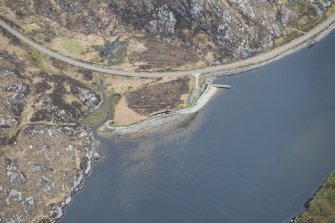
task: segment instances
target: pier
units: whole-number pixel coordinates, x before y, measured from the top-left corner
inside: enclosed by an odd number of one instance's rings
[[[218,88],[231,89],[231,86],[230,85],[218,84],[213,84],[210,86]]]

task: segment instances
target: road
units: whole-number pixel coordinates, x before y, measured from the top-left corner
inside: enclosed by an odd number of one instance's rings
[[[23,42],[27,44],[33,48],[48,56],[78,67],[98,72],[122,76],[137,77],[178,77],[194,75],[196,73],[206,74],[211,73],[217,74],[219,73],[223,73],[228,70],[238,70],[238,69],[256,65],[261,64],[285,54],[300,45],[304,43],[312,38],[316,36],[326,29],[335,22],[335,13],[325,21],[317,26],[313,29],[302,36],[286,44],[267,52],[236,62],[228,64],[185,71],[161,72],[134,72],[117,70],[97,65],[79,61],[69,57],[64,56],[54,51],[50,50],[35,42],[31,40],[21,33],[17,31],[0,19],[0,26],[4,29]]]

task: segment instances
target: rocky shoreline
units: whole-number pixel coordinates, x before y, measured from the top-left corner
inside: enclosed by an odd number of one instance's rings
[[[294,217],[289,220],[290,223],[305,223],[317,221],[318,222],[324,221],[331,222],[334,217],[334,213],[330,210],[334,210],[334,201],[335,199],[333,195],[334,191],[335,181],[334,182],[335,176],[335,172],[332,172],[322,183],[315,191],[311,197],[305,202],[304,206],[305,210],[298,215]],[[319,212],[315,212],[318,208],[323,211]]]
[[[6,31],[0,29],[0,41],[3,47],[0,51],[0,166],[4,171],[0,171],[0,222],[13,223],[34,222],[45,223],[54,222],[62,216],[64,207],[70,203],[74,194],[83,188],[85,176],[91,172],[93,159],[101,157],[95,149],[94,139],[92,131],[77,121],[90,109],[99,104],[100,98],[93,88],[84,82],[74,79],[70,72],[65,73],[54,67],[52,61],[40,57],[32,51],[28,51],[13,36],[7,35]]]
[[[87,159],[87,161],[85,165],[87,167],[84,167],[78,171],[78,175],[76,179],[72,182],[72,186],[73,185],[71,189],[70,194],[65,200],[59,203],[59,205],[56,205],[49,211],[50,217],[53,217],[50,222],[55,222],[61,220],[65,213],[65,211],[66,207],[70,205],[75,195],[83,190],[85,185],[85,178],[89,176],[89,175],[92,171],[92,163],[94,160],[98,160],[101,158],[101,154],[95,150],[96,146],[94,144],[94,138],[92,130],[88,130],[88,133],[90,137],[90,144],[85,147],[86,152],[85,156]]]
[[[100,154],[96,152],[93,131],[78,122],[80,117],[99,104],[99,97],[90,86],[87,81],[85,86],[82,82],[69,77],[57,69],[57,61],[50,62],[46,65],[44,60],[31,49],[27,52],[21,49],[19,40],[10,35],[4,37],[7,32],[2,30],[4,34],[0,37],[9,51],[1,50],[0,59],[1,96],[0,117],[0,144],[4,146],[0,151],[0,164],[5,170],[0,176],[0,222],[20,223],[25,222],[51,223],[61,219],[67,206],[71,203],[74,195],[83,189],[85,178],[91,173],[93,159],[100,159]],[[151,134],[161,130],[162,124],[171,123],[164,131],[183,126],[193,120],[196,114],[214,94],[213,91],[202,95],[199,101],[194,107],[176,112],[167,112],[156,116],[147,122],[125,128],[113,128],[120,131],[117,134],[135,136],[138,132]],[[240,68],[236,67],[222,72],[213,72],[208,75],[217,76],[226,76],[239,74],[268,64],[313,44],[320,40],[335,28],[333,23],[327,28],[313,38],[284,52],[273,58],[257,64]],[[94,82],[93,77],[89,80]],[[78,75],[83,75],[80,71]]]
[[[12,150],[15,151],[5,153],[5,170],[4,174],[10,179],[10,185],[3,181],[0,184],[0,196],[5,204],[0,203],[1,207],[3,204],[5,213],[0,212],[0,222],[27,222],[30,217],[30,213],[36,207],[40,207],[42,210],[48,207],[48,215],[42,212],[33,218],[33,222],[54,222],[62,217],[65,206],[69,205],[72,200],[72,196],[78,192],[83,188],[85,176],[90,173],[93,159],[99,158],[100,154],[96,152],[93,144],[92,131],[84,127],[75,128],[51,126],[44,126],[38,125],[25,128],[20,134],[17,141],[15,141]],[[71,164],[73,159],[79,159],[76,155],[77,151],[77,146],[83,148],[81,158],[80,166],[73,173],[70,169],[62,167]],[[36,156],[32,159],[28,160],[17,156],[15,150],[23,151],[28,150],[27,152]],[[55,145],[53,142],[66,140],[68,137],[70,142],[63,145]],[[40,190],[40,193],[33,193],[33,188]],[[28,140],[28,145],[24,145],[23,139]],[[43,202],[47,202],[49,205],[45,207]],[[59,196],[64,197],[64,200],[59,200]],[[11,217],[7,215],[12,213]],[[32,168],[32,172],[28,171]]]
[[[234,68],[234,69],[221,72],[213,72],[212,74],[208,74],[208,75],[212,75],[217,77],[224,76],[232,76],[245,73],[246,72],[260,68],[274,62],[279,60],[292,54],[297,52],[302,49],[307,48],[312,46],[323,39],[324,38],[335,29],[335,22],[332,23],[332,24],[327,27],[327,28],[308,40],[299,45],[298,45],[275,57],[265,61],[258,64],[248,66],[240,68]]]

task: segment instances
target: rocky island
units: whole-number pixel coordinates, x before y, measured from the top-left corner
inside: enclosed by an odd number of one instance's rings
[[[143,78],[121,77],[94,72],[73,66],[43,55],[18,39],[5,30],[1,28],[0,41],[0,146],[0,165],[3,171],[0,172],[0,222],[10,223],[37,222],[41,223],[54,222],[62,216],[64,207],[70,203],[73,195],[81,189],[86,175],[90,172],[92,159],[99,159],[100,155],[96,150],[93,131],[97,123],[113,120],[115,125],[128,125],[145,119],[159,112],[178,110],[192,105],[188,100],[196,81],[193,77],[162,77]],[[335,10],[335,5],[332,0],[291,1],[287,0],[260,1],[242,0],[158,0],[107,0],[88,1],[62,0],[0,0],[0,18],[31,39],[49,49],[79,61],[111,67],[116,70],[157,72],[189,70],[234,62],[271,50],[303,35],[332,15]],[[99,83],[103,80],[107,99],[103,100]],[[305,214],[300,222],[315,222]],[[100,109],[103,102],[108,110]]]

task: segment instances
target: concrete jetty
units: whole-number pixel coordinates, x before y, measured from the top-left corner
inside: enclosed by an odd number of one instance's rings
[[[231,86],[230,85],[218,84],[212,84],[211,87],[219,88],[230,89],[231,89]]]

